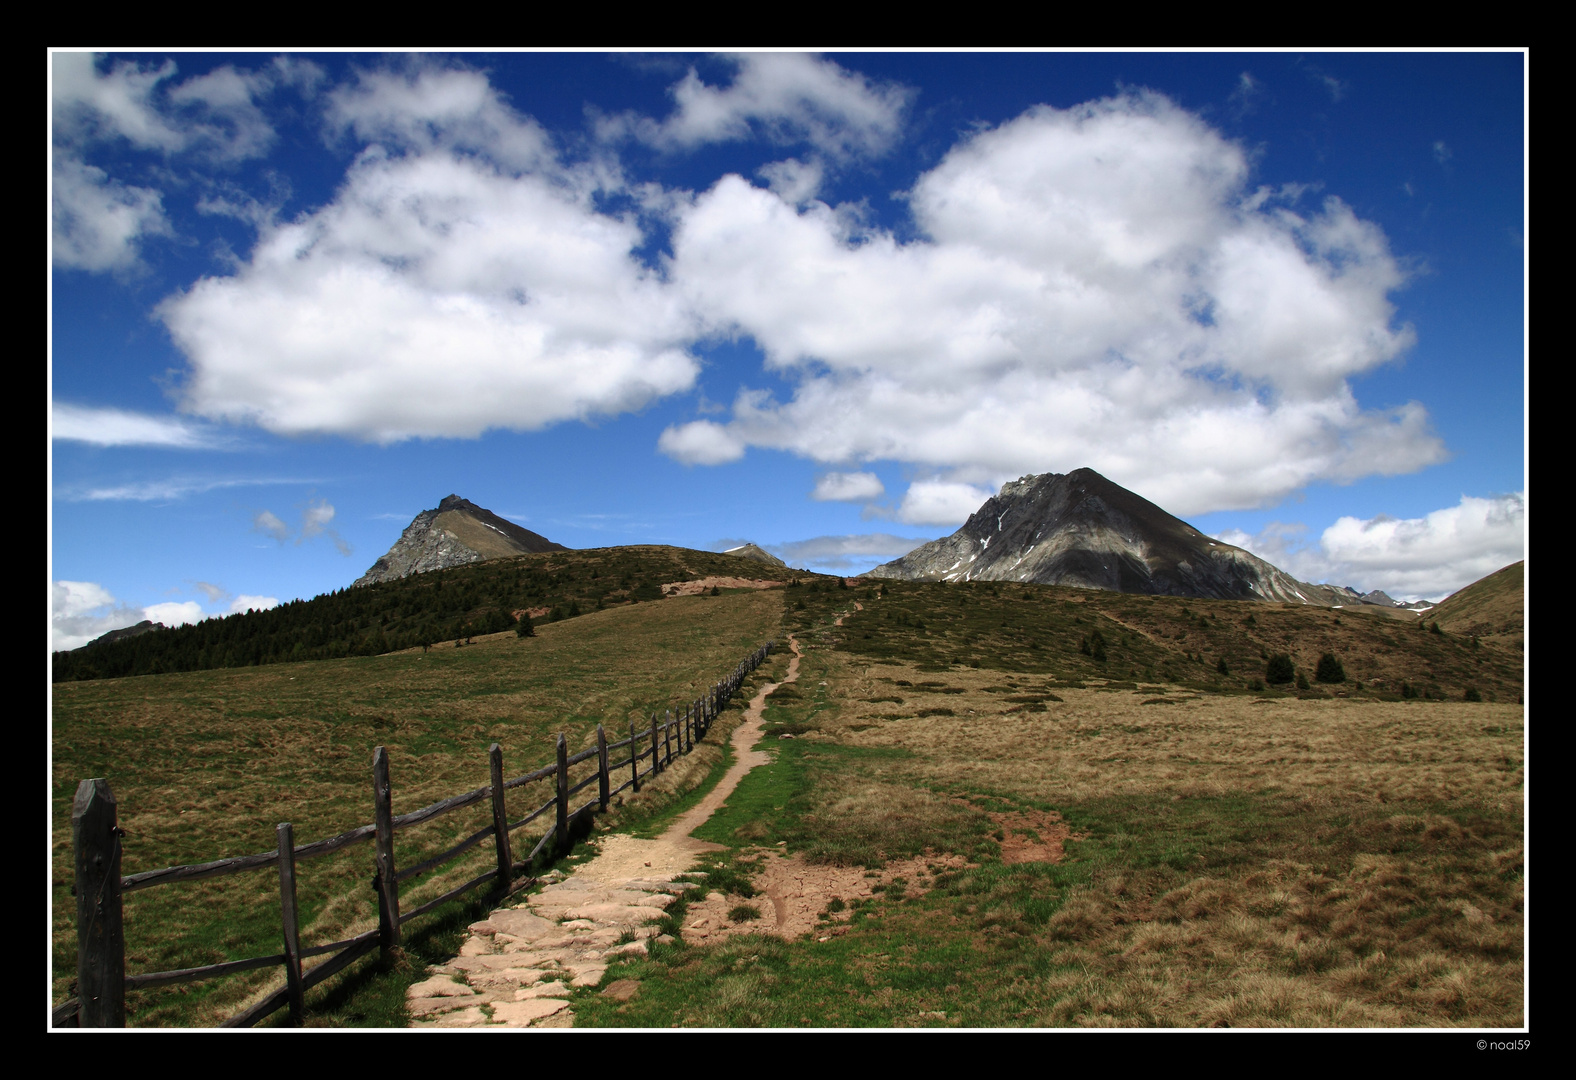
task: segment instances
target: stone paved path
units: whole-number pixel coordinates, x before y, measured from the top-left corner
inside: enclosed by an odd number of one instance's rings
[[[567,877],[556,871],[546,877],[547,886],[520,904],[497,910],[470,927],[471,935],[456,958],[431,969],[428,978],[410,988],[406,997],[413,1027],[568,1027],[573,1023],[568,998],[574,988],[599,984],[609,963],[631,953],[644,954],[657,928],[647,925],[687,890],[701,887],[689,872],[699,854],[719,848],[688,835],[723,805],[740,780],[752,768],[771,759],[753,746],[759,740],[765,697],[780,684],[762,687],[747,706],[745,719],[732,735],[735,763],[711,792],[655,840],[643,840],[623,835],[608,835],[599,854]],[[801,653],[796,639],[788,636],[793,655],[782,683],[797,681]],[[632,990],[617,983],[603,991],[617,995]]]

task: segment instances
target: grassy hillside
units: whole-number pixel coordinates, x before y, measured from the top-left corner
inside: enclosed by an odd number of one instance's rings
[[[59,682],[376,655],[512,629],[518,611],[536,611],[538,619],[557,620],[593,611],[660,598],[662,584],[715,575],[782,580],[794,572],[744,558],[665,546],[632,546],[518,556],[344,590],[258,612],[249,612],[53,655],[53,681]]]
[[[1516,701],[1522,692],[1522,654],[1453,633],[1432,633],[1423,622],[1400,623],[1380,611],[1142,596],[1054,586],[977,583],[954,585],[889,581],[865,583],[858,592],[884,590],[885,602],[849,619],[839,638],[841,649],[868,659],[903,659],[934,670],[973,666],[1061,678],[1180,683],[1201,690],[1240,693],[1265,676],[1269,657],[1283,652],[1310,682],[1309,693],[1399,696],[1404,687],[1420,696],[1459,699],[1472,687],[1486,700]],[[1327,652],[1339,659],[1347,679],[1323,686],[1314,681],[1320,659]],[[1098,633],[1106,656],[1103,661],[1084,651]],[[797,597],[838,597],[802,589]]]
[[[598,721],[616,729],[659,708],[691,700],[761,642],[778,635],[783,592],[769,589],[628,605],[541,627],[538,638],[519,639],[511,632],[476,639],[476,643],[362,658],[61,684],[53,686],[53,867],[55,1000],[64,1001],[75,972],[74,902],[71,896],[70,803],[79,779],[105,776],[118,798],[126,873],[274,849],[276,822],[291,820],[301,844],[371,821],[370,766],[373,746],[388,747],[396,815],[488,783],[487,746],[495,740],[504,747],[507,775],[517,775],[551,761],[556,734],[565,731],[572,751],[590,744]],[[194,966],[278,951],[278,882],[270,870],[143,890],[126,898],[126,946],[129,973]],[[376,925],[367,846],[300,864],[303,942],[330,942]],[[131,1025],[212,1024],[265,983],[265,975],[252,974],[131,994]],[[397,864],[409,867],[486,824],[485,804],[398,835]],[[404,903],[412,906],[484,871],[493,855],[486,844],[423,882]],[[522,797],[511,799],[510,816],[524,816]]]
[[[1424,616],[1429,621],[1437,621],[1441,628],[1449,633],[1519,650],[1523,647],[1525,599],[1525,562],[1521,561],[1506,567],[1447,598]]]
[[[875,867],[919,855],[926,869],[859,898],[832,897],[817,933],[792,941],[746,936],[716,946],[675,948],[610,969],[605,979],[638,979],[641,992],[622,1005],[588,991],[574,1001],[578,1024],[626,1026],[1513,1026],[1524,1022],[1522,932],[1523,711],[1513,704],[1387,700],[1367,689],[1338,696],[1246,693],[1208,670],[1216,651],[1247,668],[1259,642],[1307,651],[1329,644],[1347,651],[1358,675],[1424,665],[1482,675],[1467,646],[1412,631],[1386,645],[1394,625],[1300,609],[1245,607],[1013,588],[969,590],[889,582],[885,600],[871,587],[789,589],[790,618],[810,648],[799,684],[772,697],[775,761],[751,773],[703,835],[735,849],[729,880],[744,903],[757,848],[783,847],[816,865]],[[1066,854],[1058,863],[1020,857],[1059,831]],[[1110,643],[1104,670],[1077,646],[1098,627]],[[1484,661],[1507,698],[1519,677],[1508,662]]]

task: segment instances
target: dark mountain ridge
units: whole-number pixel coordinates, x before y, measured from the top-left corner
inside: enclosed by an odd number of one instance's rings
[[[1247,551],[1211,538],[1142,497],[1087,468],[1063,474],[1028,475],[1005,485],[949,537],[933,541],[871,571],[871,576],[930,581],[1006,581],[1070,586],[1138,594],[1351,606],[1375,603],[1352,588],[1303,583]]]

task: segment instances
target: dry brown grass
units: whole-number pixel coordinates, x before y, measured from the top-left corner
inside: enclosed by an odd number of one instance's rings
[[[953,977],[973,1023],[992,1025],[1337,1027],[1519,1025],[1523,1023],[1522,819],[1524,810],[1523,709],[1513,705],[1281,699],[1263,700],[1154,684],[1116,690],[1070,686],[1042,675],[890,663],[823,649],[811,730],[800,736],[809,790],[799,800],[806,847],[835,851],[871,832],[918,837],[970,855],[976,864],[910,915],[900,908],[883,919],[882,949],[900,929],[943,950],[942,920],[971,939],[980,966]],[[1007,866],[999,846],[979,842],[981,822],[930,820],[934,806],[959,806],[959,796],[1003,822],[1012,815],[1059,810],[1073,831],[1065,861],[1053,867]]]

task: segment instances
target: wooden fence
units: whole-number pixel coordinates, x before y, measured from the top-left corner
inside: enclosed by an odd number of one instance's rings
[[[286,985],[223,1023],[224,1027],[248,1027],[288,1005],[293,1023],[301,1022],[304,991],[341,971],[376,947],[386,952],[400,945],[402,925],[490,881],[502,897],[532,885],[536,878],[520,878],[545,850],[552,857],[568,849],[573,823],[583,816],[606,810],[613,796],[639,786],[701,740],[743,681],[771,653],[775,642],[766,642],[694,702],[661,718],[655,712],[646,731],[629,722],[629,737],[610,743],[601,724],[594,747],[569,755],[564,734],[558,735],[556,761],[521,776],[504,780],[502,749],[496,742],[489,749],[491,784],[406,814],[394,815],[386,750],[376,746],[373,756],[374,822],[317,842],[296,846],[291,823],[279,823],[275,851],[120,876],[121,849],[115,796],[104,778],[82,780],[76,792],[72,815],[78,930],[77,997],[52,1010],[53,1026],[125,1027],[125,991],[202,980],[265,967],[284,966]],[[135,890],[271,867],[278,869],[283,952],[193,968],[125,975],[122,896]],[[373,843],[378,927],[342,941],[309,946],[300,944],[296,898],[296,863],[362,843]],[[393,833],[490,799],[493,822],[443,852],[416,865],[397,870],[394,858]],[[495,841],[496,865],[486,873],[408,911],[400,911],[400,884],[452,861],[490,837]],[[553,781],[553,795],[518,820],[508,821],[505,792],[547,779]],[[550,812],[555,820],[525,858],[515,860],[509,835]],[[595,757],[596,769],[571,785],[570,767]],[[595,782],[597,795],[571,810],[571,798]],[[319,955],[329,958],[307,969],[302,961]],[[630,756],[612,762],[611,755],[628,747]]]

